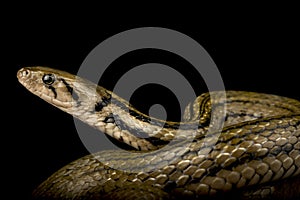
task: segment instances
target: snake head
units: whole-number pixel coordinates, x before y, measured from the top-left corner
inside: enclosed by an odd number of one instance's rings
[[[93,83],[69,73],[63,71],[45,67],[25,67],[21,69],[17,72],[17,77],[20,83],[31,92],[51,104],[73,115],[72,108],[74,109],[80,105],[85,105],[85,109],[94,109],[95,104],[92,102],[98,102],[101,98],[99,86]],[[108,94],[102,91],[104,96]]]

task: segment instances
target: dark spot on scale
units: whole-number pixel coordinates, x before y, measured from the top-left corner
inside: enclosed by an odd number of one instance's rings
[[[103,108],[103,107],[107,106],[107,103],[104,101],[100,101],[102,102],[97,102],[95,105],[95,111],[98,112],[102,110]]]
[[[178,130],[177,129],[179,128],[180,124],[174,124],[176,123],[172,124],[165,123],[164,126],[164,128],[170,128]]]
[[[161,138],[151,137],[146,137],[148,138],[144,137],[145,139],[146,140],[150,142],[152,144],[156,146],[161,146],[165,145],[169,143],[169,141],[165,141],[160,139]]]
[[[65,79],[61,78],[60,81],[61,79],[62,83],[66,86],[67,90],[72,96],[75,101],[78,101],[79,97],[77,93],[75,92],[74,91],[72,87],[71,88],[70,84],[67,83]]]
[[[61,78],[60,80],[63,82],[66,87],[68,91],[68,92],[72,94],[73,90],[73,88],[64,80],[66,79]]]
[[[96,101],[95,107],[95,111],[98,112],[102,110],[103,108],[103,107],[107,106],[110,102],[111,98],[111,95],[108,95],[107,99],[106,97],[102,97],[101,101],[97,102]]]
[[[103,109],[102,102],[96,102],[95,107],[95,111],[98,112],[102,110]]]
[[[115,122],[113,114],[111,114],[107,116],[104,120],[105,123],[114,123]]]
[[[169,181],[165,184],[164,189],[164,190],[168,192],[174,189],[174,187],[175,189],[177,185],[176,182],[172,181]]]
[[[107,97],[102,97],[102,100],[103,104],[107,105],[108,104],[110,103],[111,99],[111,95],[109,94],[108,93]]]
[[[288,152],[292,150],[293,148],[293,146],[292,145],[288,143],[288,144],[285,145],[282,149],[286,152]]]
[[[50,85],[47,87],[53,92],[54,96],[54,98],[57,98],[57,93],[54,87]]]
[[[209,175],[214,176],[215,176],[218,171],[220,171],[220,167],[216,165],[211,166],[209,169],[207,169],[209,173]]]
[[[245,154],[239,157],[238,159],[240,163],[246,163],[253,159],[253,156],[251,154],[247,153],[248,154]]]
[[[139,120],[143,121],[144,122],[148,122],[148,124],[151,120],[151,118],[147,116],[144,116],[140,114],[133,110],[129,110],[129,114]]]
[[[274,155],[278,155],[282,150],[282,148],[278,146],[273,147],[270,151],[270,153]]]

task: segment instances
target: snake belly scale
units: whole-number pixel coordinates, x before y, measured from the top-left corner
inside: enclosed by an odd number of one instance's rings
[[[220,92],[204,93],[187,106],[184,115],[184,122],[171,122],[151,118],[137,110],[125,100],[108,90],[84,79],[66,72],[46,67],[26,67],[19,70],[17,74],[20,83],[31,92],[51,104],[66,112],[115,139],[133,148],[132,152],[117,150],[107,150],[83,157],[65,166],[56,172],[46,180],[32,193],[36,199],[173,199],[186,197],[195,199],[199,198],[220,197],[227,195],[245,199],[274,197],[281,198],[283,193],[289,193],[292,197],[299,197],[299,190],[295,192],[285,192],[286,188],[290,188],[299,185],[300,163],[300,102],[290,98],[267,94],[239,91],[226,91],[226,97]],[[218,119],[223,119],[224,125],[220,131],[212,132],[208,130],[213,126],[217,126]],[[220,114],[215,123],[211,116],[213,110]],[[157,151],[163,147],[165,151]]]

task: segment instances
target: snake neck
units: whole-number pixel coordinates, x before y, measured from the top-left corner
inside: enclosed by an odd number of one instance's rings
[[[137,150],[155,150],[165,145],[176,138],[181,140],[190,137],[194,137],[196,133],[204,133],[206,126],[202,125],[195,121],[189,123],[187,122],[183,123],[177,122],[168,122],[148,116],[137,110],[125,100],[121,98],[109,91],[101,87],[97,86],[96,92],[98,93],[93,100],[89,98],[87,102],[83,96],[82,99],[80,94],[76,94],[77,98],[71,110],[67,108],[67,112],[75,117],[115,139],[127,144]]]

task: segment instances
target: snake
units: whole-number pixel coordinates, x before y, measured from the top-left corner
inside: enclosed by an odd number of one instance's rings
[[[33,198],[38,199],[198,199],[220,198],[229,197],[245,199],[274,198],[299,198],[300,168],[300,101],[290,98],[271,94],[242,91],[213,91],[201,94],[194,101],[187,105],[181,122],[166,121],[149,116],[137,110],[129,102],[103,87],[78,76],[53,68],[39,66],[19,68],[17,75],[19,82],[32,93],[54,106],[93,127],[109,137],[126,145],[132,149],[121,149],[105,150],[90,154],[76,160],[58,170],[38,186],[33,193]]]

